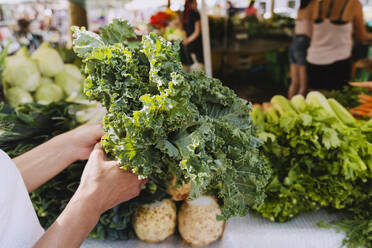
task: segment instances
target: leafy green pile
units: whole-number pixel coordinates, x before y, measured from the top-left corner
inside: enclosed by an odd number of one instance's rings
[[[129,47],[126,39],[135,37],[133,29],[124,22],[116,20],[111,24],[102,28],[100,35],[74,27],[74,51],[84,60],[86,77],[85,92],[90,99],[102,102],[108,112],[104,119],[104,128],[106,133],[101,142],[106,151],[111,158],[120,161],[124,168],[132,171],[142,177],[157,178],[156,182],[152,180],[158,187],[167,188],[172,174],[176,175],[178,186],[182,181],[191,182],[190,198],[194,198],[204,193],[211,193],[220,199],[222,206],[222,218],[227,219],[232,216],[243,216],[248,214],[249,207],[262,202],[264,198],[264,191],[269,175],[269,170],[259,153],[260,142],[255,136],[255,130],[249,115],[251,108],[250,104],[236,96],[233,91],[225,87],[216,79],[206,77],[203,73],[187,73],[183,71],[179,56],[179,45],[169,42],[154,34],[144,36],[138,47]]]
[[[301,212],[327,208],[338,210],[345,209],[350,213],[350,217],[335,223],[336,226],[346,229],[348,239],[344,242],[353,248],[352,244],[362,243],[371,248],[371,222],[372,210],[371,205],[372,185],[372,122],[357,121],[340,105],[333,99],[327,99],[319,93],[310,93],[305,100],[302,96],[296,96],[290,101],[280,96],[275,96],[271,101],[274,107],[263,112],[259,106],[252,111],[252,118],[260,131],[259,136],[264,142],[263,149],[274,174],[266,189],[267,197],[262,205],[256,209],[259,213],[273,221],[284,222],[296,216]]]
[[[333,98],[337,100],[341,105],[348,109],[356,107],[360,105],[359,99],[358,96],[360,94],[369,94],[369,90],[364,88],[347,86],[344,86],[342,90],[333,90],[325,93],[326,98]]]
[[[34,103],[24,104],[14,109],[0,102],[0,149],[4,150],[11,158],[21,154],[46,141],[52,137],[70,130],[78,125],[78,123],[71,111],[71,107],[79,106],[76,104],[61,102],[53,103],[49,105],[42,105]]]

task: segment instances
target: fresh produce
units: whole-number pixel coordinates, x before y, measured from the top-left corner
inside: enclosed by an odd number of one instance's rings
[[[182,185],[176,185],[176,181],[177,181],[175,176],[173,176],[171,180],[169,190],[168,188],[168,193],[172,195],[172,200],[177,201],[181,201],[187,199],[190,193],[191,185],[190,181],[189,183],[182,182]]]
[[[263,111],[259,105],[252,112],[252,119],[260,131],[259,136],[262,140],[264,153],[268,160],[273,172],[271,180],[266,189],[267,197],[262,205],[255,210],[265,217],[278,222],[287,221],[302,212],[326,208],[338,210],[344,210],[349,213],[349,217],[333,224],[346,230],[347,236],[345,243],[351,247],[356,244],[361,244],[371,248],[371,233],[368,228],[363,230],[371,221],[372,208],[370,206],[372,192],[371,188],[372,178],[372,122],[367,122],[354,119],[343,106],[333,99],[326,99],[320,92],[310,92],[305,99],[300,96],[296,96],[290,101],[280,96],[276,96],[270,101],[274,106]]]
[[[353,82],[349,84],[356,87],[365,88],[371,90],[372,90],[372,82]]]
[[[68,101],[76,101],[82,98],[82,87],[83,77],[78,67],[73,64],[64,64],[61,58],[56,50],[52,48],[47,44],[43,44],[39,49],[34,52],[30,58],[26,48],[20,49],[15,55],[6,57],[4,64],[4,68],[2,75],[5,100],[14,107],[26,102],[36,102],[42,104],[48,104],[65,99]],[[88,100],[85,97],[85,102]]]
[[[63,72],[58,73],[55,78],[55,83],[62,89],[63,89],[64,94],[73,98],[78,96],[80,92],[82,87],[81,80],[82,79],[78,80],[72,75],[65,71],[61,71]]]
[[[359,100],[358,95],[363,94],[368,94],[368,89],[364,88],[356,87],[344,86],[342,90],[333,90],[329,92],[325,92],[324,95],[328,98],[333,98],[337,100],[340,104],[346,108],[353,108],[358,106],[359,105]]]
[[[210,196],[204,196],[204,195],[192,200],[186,201],[182,204],[178,214],[178,229],[181,236],[185,242],[194,246],[205,246],[210,244],[218,239],[222,236],[224,229],[225,222],[216,220],[215,216],[221,214],[221,210],[215,198]]]
[[[42,75],[48,77],[53,77],[63,70],[63,60],[55,49],[51,48],[49,44],[48,43],[44,43],[32,54],[31,58],[36,61],[37,64]]]
[[[10,105],[14,107],[24,103],[28,103],[33,102],[33,99],[30,93],[27,91],[19,87],[12,87],[7,90],[7,99]]]
[[[46,77],[41,77],[39,83],[39,85],[46,84],[53,84],[53,82],[52,78]]]
[[[52,83],[53,82],[46,82],[50,80],[49,78],[45,78],[48,80],[43,80],[44,82],[40,84],[40,85],[35,93],[35,99],[37,103],[42,104],[49,104],[53,102],[56,102],[62,99],[63,99],[63,92],[61,88],[57,85]],[[12,97],[8,95],[10,99]],[[32,102],[32,97],[31,100]],[[19,104],[15,105],[16,106]]]
[[[358,95],[358,100],[359,106],[355,106],[355,107],[350,109],[349,111],[354,115],[360,117],[364,117],[368,118],[372,117],[372,95],[367,94],[370,92],[368,90],[372,90],[372,82],[365,82],[359,83],[355,82],[350,84],[354,86],[357,88],[367,89],[366,93],[362,93]]]
[[[71,106],[77,106],[74,104],[60,102],[44,106],[39,104],[33,103],[24,104],[16,108],[12,108],[0,102],[0,149],[4,150],[11,158],[21,154],[59,134],[70,130],[78,125],[73,113],[70,110]]]
[[[107,111],[104,121],[105,134],[101,143],[111,159],[120,161],[124,169],[133,171],[141,178],[148,177],[154,188],[167,189],[172,175],[176,176],[178,185],[191,182],[189,199],[194,199],[204,193],[214,194],[221,202],[221,213],[217,218],[225,220],[233,216],[246,216],[251,205],[260,204],[264,198],[264,189],[270,172],[259,153],[260,142],[255,136],[255,132],[249,115],[251,108],[250,104],[236,96],[233,91],[223,86],[220,81],[207,77],[202,73],[187,73],[183,71],[179,56],[179,43],[173,44],[154,34],[144,36],[140,45],[134,48],[128,47],[127,38],[135,35],[133,29],[124,22],[115,19],[112,24],[103,27],[99,35],[74,26],[74,51],[84,60],[86,77],[85,92],[90,99],[102,102]]]
[[[306,102],[293,100],[289,101],[283,97],[275,96],[271,102],[276,110],[266,111],[263,117],[255,117],[254,121],[263,131],[259,135],[264,143],[264,152],[274,172],[270,183],[267,188],[268,197],[263,205],[257,208],[262,215],[276,221],[285,221],[296,216],[302,211],[314,210],[328,206],[338,209],[343,209],[351,205],[360,197],[366,197],[362,192],[363,184],[358,183],[371,180],[372,175],[371,144],[367,141],[360,124],[351,116],[345,113],[345,109],[334,100],[328,100],[318,92],[310,92],[306,98]],[[295,109],[305,109],[299,113]]]
[[[136,233],[137,237],[141,240],[148,242],[160,242],[164,240],[175,232],[176,224],[176,206],[173,201],[168,199],[164,199],[163,201],[144,205],[137,209],[133,216],[133,227]]]
[[[24,48],[20,50],[14,55],[7,57],[5,60],[5,68],[2,74],[3,83],[9,85],[9,87],[19,87],[27,91],[32,92],[36,90],[39,85],[40,75],[36,64],[33,60],[29,58],[27,50]]]

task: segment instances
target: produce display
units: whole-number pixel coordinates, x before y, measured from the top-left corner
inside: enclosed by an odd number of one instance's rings
[[[206,77],[203,73],[188,73],[183,71],[179,56],[179,44],[167,41],[153,33],[143,37],[140,47],[132,48],[128,46],[127,39],[135,35],[133,29],[124,22],[117,20],[111,24],[102,28],[100,35],[74,27],[74,50],[83,60],[86,75],[85,92],[89,99],[101,102],[107,110],[103,125],[105,132],[101,143],[110,159],[120,161],[123,169],[132,171],[142,178],[150,178],[144,191],[150,194],[155,190],[163,191],[168,190],[172,176],[176,178],[175,188],[190,182],[189,199],[195,199],[205,194],[215,196],[219,201],[221,212],[216,217],[219,222],[234,216],[246,216],[250,208],[261,203],[264,198],[264,189],[270,175],[270,171],[261,156],[259,150],[260,142],[256,137],[250,116],[251,104],[237,97],[233,91],[225,87],[216,79]],[[122,229],[132,227],[123,224]]]
[[[44,105],[59,101],[63,99],[70,101],[77,99],[81,96],[83,78],[78,67],[72,64],[65,64],[57,51],[49,46],[50,45],[44,42],[30,57],[26,48],[20,49],[16,54],[5,58],[4,69],[2,73],[2,81],[4,89],[5,100],[13,107],[26,103],[36,102]]]
[[[138,239],[148,242],[161,242],[178,231],[181,238],[191,246],[204,246],[212,243],[223,235],[226,219],[237,216],[245,216],[251,211],[277,222],[286,222],[302,213],[324,208],[332,212],[343,212],[345,217],[332,223],[319,222],[319,227],[334,228],[346,232],[344,244],[350,248],[361,247],[372,248],[372,121],[369,117],[371,110],[370,83],[354,83],[355,87],[329,93],[330,99],[318,92],[311,92],[305,97],[297,95],[290,100],[282,96],[274,96],[269,103],[252,106],[216,79],[206,77],[202,72],[184,73],[179,57],[179,44],[170,42],[153,33],[143,37],[141,42],[134,46],[127,40],[136,37],[133,28],[123,21],[116,20],[111,24],[102,28],[100,34],[92,33],[83,28],[74,27],[74,51],[83,61],[84,77],[75,65],[63,62],[58,52],[45,44],[30,56],[24,48],[8,58],[0,54],[0,65],[3,60],[2,74],[6,103],[0,101],[0,148],[13,158],[50,139],[83,123],[103,121],[105,133],[101,142],[109,158],[121,162],[122,169],[131,171],[140,177],[149,179],[139,196],[105,212],[89,237],[100,239]],[[51,225],[64,208],[78,186],[85,161],[78,161],[30,195],[41,224],[45,228]],[[81,95],[83,80],[85,93],[89,100],[99,102],[105,108],[101,108],[95,102],[87,106]],[[358,116],[361,120],[355,119],[345,107]]]
[[[260,20],[255,16],[250,16],[242,18],[238,15],[233,16],[231,19],[232,27],[235,32],[246,32],[250,38],[291,38],[294,33],[295,19],[278,14],[274,14],[271,19],[264,19]]]
[[[357,88],[361,88],[365,89],[370,90],[370,91],[366,92],[367,94],[362,94],[364,93],[358,95],[358,99],[359,105],[349,110],[353,115],[360,117],[372,117],[372,95],[368,94],[372,90],[372,82],[360,82],[362,83],[354,82],[356,83],[350,83]]]
[[[252,118],[259,131],[259,136],[263,142],[264,154],[272,168],[273,174],[271,180],[266,189],[267,197],[264,203],[256,209],[261,215],[273,221],[283,222],[295,217],[302,212],[316,210],[323,208],[338,210],[344,209],[351,213],[350,217],[337,224],[347,232],[346,243],[351,247],[358,247],[355,245],[364,245],[371,248],[371,229],[367,227],[372,224],[372,190],[372,121],[358,121],[341,105],[335,99],[326,99],[320,92],[310,92],[306,98],[298,95],[289,100],[282,96],[276,96],[271,99],[271,105],[264,105],[265,111],[259,106],[255,106],[252,112]]]
[[[168,8],[164,11],[160,11],[155,14],[150,18],[149,27],[151,29],[155,32],[161,34],[165,39],[173,41],[186,38],[186,34],[184,30],[183,29],[182,23],[177,12],[172,11],[172,10]]]
[[[368,89],[359,87],[344,86],[343,89],[339,90],[332,90],[324,93],[324,95],[328,98],[333,98],[336,100],[346,108],[350,109],[351,108],[358,107],[356,106],[360,105],[358,96],[361,94],[370,94],[368,93]]]

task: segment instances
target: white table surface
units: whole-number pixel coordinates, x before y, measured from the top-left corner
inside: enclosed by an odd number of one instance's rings
[[[345,236],[342,232],[338,233],[334,230],[323,229],[317,226],[318,221],[322,220],[327,221],[332,221],[338,217],[335,215],[331,215],[322,210],[314,213],[303,214],[296,218],[286,223],[274,223],[261,217],[249,216],[242,218],[236,218],[230,219],[226,225],[225,231],[222,238],[207,248],[341,248],[342,241]],[[153,244],[146,243],[138,240],[120,241],[103,241],[87,239],[82,246],[82,248],[172,248],[177,247],[184,248],[188,247],[176,234],[161,243]]]

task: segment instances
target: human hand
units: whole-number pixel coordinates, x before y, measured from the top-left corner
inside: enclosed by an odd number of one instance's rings
[[[87,124],[81,126],[61,135],[61,137],[70,149],[74,157],[74,160],[87,160],[89,157],[96,143],[99,142],[104,133],[103,129],[101,124]]]
[[[96,144],[91,154],[83,172],[80,184],[76,194],[80,197],[87,199],[95,206],[96,210],[99,215],[122,202],[127,201],[139,195],[142,186],[147,180],[138,180],[138,176],[127,171],[125,171],[119,168],[119,163],[114,161],[107,161],[106,157],[102,148],[99,144]]]
[[[190,43],[189,42],[187,38],[182,40],[182,44],[185,46],[186,46]]]

